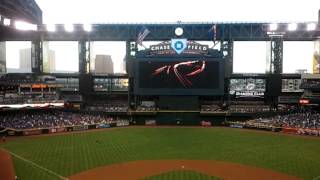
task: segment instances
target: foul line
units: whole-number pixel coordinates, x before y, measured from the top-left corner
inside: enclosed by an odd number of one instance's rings
[[[22,160],[28,163],[29,163],[34,166],[45,171],[58,177],[61,179],[66,180],[68,180],[68,178],[62,176],[50,170],[35,163],[22,157],[18,155],[3,148],[0,148],[4,151],[16,157],[17,158]]]

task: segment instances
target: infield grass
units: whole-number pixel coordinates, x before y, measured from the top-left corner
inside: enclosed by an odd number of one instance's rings
[[[221,179],[216,177],[210,176],[196,172],[192,171],[170,171],[172,172],[164,173],[159,175],[148,177],[142,180],[221,180]]]

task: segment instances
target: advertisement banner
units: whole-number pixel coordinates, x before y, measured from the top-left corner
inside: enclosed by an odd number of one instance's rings
[[[24,132],[23,130],[23,135],[40,135],[41,134],[41,130],[25,130]]]
[[[56,132],[65,132],[66,130],[67,129],[63,127],[61,128],[56,128]]]
[[[156,120],[145,120],[145,125],[150,125],[148,126],[152,125],[156,125]]]
[[[101,124],[96,128],[110,128],[110,124]]]
[[[58,131],[54,128],[50,129],[49,128],[49,133],[56,133]]]
[[[88,128],[88,126],[86,125],[82,125],[84,126],[75,126],[73,127],[73,131],[78,131],[87,130]]]
[[[201,126],[212,126],[212,125],[210,121],[201,121]]]

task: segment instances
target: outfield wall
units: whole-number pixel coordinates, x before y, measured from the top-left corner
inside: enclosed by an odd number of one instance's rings
[[[66,132],[83,131],[95,129],[109,128],[118,127],[128,126],[129,125],[129,121],[123,120],[118,122],[106,124],[101,124],[81,125],[72,126],[60,127],[49,128],[29,129],[22,130],[12,129],[7,129],[5,130],[7,135],[10,136],[25,136],[34,135],[49,134],[62,133]]]

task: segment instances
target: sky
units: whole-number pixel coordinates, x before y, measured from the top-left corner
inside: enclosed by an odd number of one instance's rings
[[[106,1],[98,0],[36,0],[43,12],[43,24],[90,23],[148,23],[153,22],[157,23],[182,21],[183,22],[296,22],[317,21],[320,4],[320,0],[306,0],[302,1],[294,0],[289,1],[285,0],[269,0],[265,1],[251,0],[199,0],[195,1],[191,0],[186,1],[178,0],[159,0],[155,1],[147,0],[110,0]],[[234,72],[264,73],[266,66],[266,54],[268,47],[268,42],[235,42],[234,55]],[[313,47],[313,42],[289,42],[284,44],[284,72],[293,72],[297,69],[307,69],[311,72],[311,67]],[[110,54],[114,63],[115,72],[123,72],[123,61],[125,46],[124,42],[104,42],[95,44],[93,51],[97,54]],[[59,59],[56,60],[56,68],[63,70],[77,71],[79,66],[74,64],[77,59],[66,62],[62,56],[71,56],[77,52],[77,48],[71,48],[75,45],[66,44],[59,47],[55,47],[57,51],[62,51]],[[7,63],[7,68],[9,65],[16,67],[18,63]],[[17,62],[20,60],[16,57],[13,61]]]
[[[20,41],[16,42],[16,41],[14,42],[6,42],[6,63],[7,71],[8,73],[21,72],[31,72],[31,63],[30,63],[30,67],[24,68],[20,67],[20,50],[27,49],[31,49],[31,42],[29,41]],[[30,56],[29,61],[31,61],[31,54]],[[31,53],[31,51],[29,52]]]

